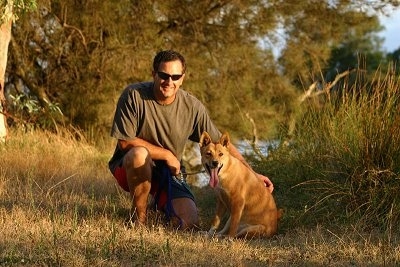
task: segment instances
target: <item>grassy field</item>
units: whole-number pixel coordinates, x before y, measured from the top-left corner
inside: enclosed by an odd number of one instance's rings
[[[196,232],[181,232],[165,227],[155,214],[150,213],[148,227],[138,228],[127,227],[124,223],[130,206],[129,196],[119,189],[107,168],[107,162],[112,149],[100,151],[82,141],[75,141],[69,134],[57,135],[37,131],[32,133],[11,132],[11,137],[6,144],[1,145],[0,164],[0,266],[7,266],[392,266],[400,263],[400,251],[398,229],[391,231],[381,231],[377,228],[373,230],[362,231],[355,225],[340,225],[325,222],[321,224],[305,206],[300,210],[296,210],[303,205],[302,198],[287,200],[294,197],[292,188],[287,188],[284,181],[277,182],[275,193],[279,206],[285,209],[285,215],[282,220],[279,234],[272,238],[263,240],[222,240],[208,239]],[[214,209],[213,192],[207,187],[194,189],[201,218],[201,228],[207,229]],[[282,206],[293,202],[293,206]]]
[[[113,149],[112,144],[90,145],[76,132],[62,131],[56,135],[42,131],[22,132],[13,130],[8,141],[0,147],[0,266],[400,266],[400,260],[400,177],[400,91],[399,78],[388,75],[361,86],[344,87],[342,93],[311,103],[297,121],[295,139],[269,153],[268,157],[260,160],[249,159],[257,170],[269,176],[275,184],[274,194],[278,207],[284,210],[277,235],[269,239],[241,240],[228,240],[208,239],[198,232],[180,232],[165,226],[157,213],[149,212],[147,227],[131,227],[125,224],[131,204],[128,194],[119,188],[106,166]],[[207,231],[214,211],[214,194],[210,188],[193,186],[201,220],[200,229]]]

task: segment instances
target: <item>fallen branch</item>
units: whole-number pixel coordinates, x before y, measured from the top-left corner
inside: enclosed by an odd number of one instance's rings
[[[320,95],[320,94],[324,94],[329,95],[329,94],[332,89],[343,77],[348,76],[351,72],[356,70],[348,70],[341,73],[337,74],[335,78],[332,82],[326,83],[324,87],[320,90],[316,91],[318,83],[319,82],[315,82],[310,85],[307,91],[305,91],[303,95],[301,95],[298,99],[298,105],[300,106],[306,99],[316,97]],[[288,137],[289,141],[291,139],[294,133],[296,127],[296,123],[295,114],[293,114],[291,120],[289,124]],[[285,140],[284,144],[288,144],[290,142]]]
[[[264,158],[266,156],[262,154],[258,146],[257,145],[258,141],[258,137],[256,124],[254,120],[250,115],[248,112],[245,115],[252,125],[253,131],[253,138],[251,142],[251,146],[253,150],[260,158]]]
[[[245,114],[247,118],[250,122],[252,124],[253,132],[252,146],[255,146],[256,145],[258,141],[258,137],[256,125],[253,118],[252,118],[248,112],[245,113],[247,114]]]
[[[346,76],[350,74],[351,70],[348,70],[336,75],[335,79],[333,81],[326,84],[323,89],[316,92],[314,92],[317,87],[318,82],[315,82],[309,86],[308,90],[301,96],[299,97],[299,101],[300,103],[304,102],[307,98],[315,97],[319,95],[324,93],[328,94],[333,87],[339,82],[339,80]]]

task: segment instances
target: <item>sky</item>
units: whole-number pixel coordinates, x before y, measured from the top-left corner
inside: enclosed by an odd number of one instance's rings
[[[400,7],[390,11],[386,10],[387,12],[387,16],[382,16],[384,15],[379,16],[380,22],[385,29],[381,31],[378,35],[384,38],[383,47],[382,47],[385,52],[392,52],[399,48],[400,48]],[[281,48],[285,45],[282,39],[280,45],[272,46],[274,56],[279,56]],[[267,47],[271,47],[271,44],[267,42],[265,44],[263,40],[259,41],[261,46],[266,45]]]
[[[400,8],[395,9],[397,10],[391,12],[389,17],[385,17],[381,16],[380,19],[381,24],[386,28],[378,35],[385,38],[385,40],[383,44],[383,49],[387,52],[392,52],[397,49],[400,48]]]

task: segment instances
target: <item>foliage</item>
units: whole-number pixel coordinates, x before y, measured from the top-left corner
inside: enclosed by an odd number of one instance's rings
[[[39,128],[51,130],[51,129],[55,130],[61,121],[63,114],[57,103],[47,103],[46,109],[40,105],[38,100],[34,99],[28,95],[24,94],[21,94],[16,96],[9,95],[12,100],[13,106],[9,109],[14,115],[14,123],[18,124],[17,128],[21,127],[30,130],[35,128]]]
[[[388,61],[393,62],[394,65],[396,66],[400,66],[400,46],[399,48],[392,52],[387,54]],[[399,74],[400,72],[400,68],[396,68],[396,73]]]
[[[388,231],[400,222],[400,199],[397,193],[400,188],[400,156],[398,148],[400,144],[400,117],[399,112],[400,80],[393,70],[389,70],[384,77],[378,69],[374,78],[370,83],[365,77],[366,73],[359,69],[356,82],[350,87],[345,81],[340,87],[342,92],[335,91],[322,107],[313,105],[309,106],[301,121],[292,144],[288,147],[283,146],[277,151],[271,152],[271,160],[285,166],[283,173],[280,166],[277,181],[284,186],[288,187],[297,195],[302,195],[303,200],[301,205],[306,206],[331,221],[350,220],[368,228],[378,226]]]
[[[285,74],[299,88],[308,87],[314,80],[328,80],[333,79],[337,73],[339,73],[357,63],[358,54],[371,54],[381,49],[381,40],[377,37],[376,33],[382,29],[376,16],[365,11],[349,8],[347,2],[340,1],[335,5],[328,4],[324,1],[314,2],[312,6],[305,2],[299,2],[289,8],[290,15],[284,23],[285,34],[287,35],[287,42],[286,46],[283,50],[279,60],[284,67]],[[328,77],[325,79],[325,73],[320,72],[328,68]],[[374,71],[376,66],[371,66]]]
[[[26,91],[37,98],[41,106],[45,107],[47,102],[59,104],[64,116],[65,123],[89,131],[95,128],[97,137],[108,136],[109,129],[117,98],[122,89],[129,83],[151,79],[151,60],[158,50],[171,48],[181,51],[186,58],[189,66],[184,88],[200,98],[207,106],[211,115],[221,130],[229,130],[233,135],[249,139],[252,133],[250,118],[254,119],[261,138],[271,138],[282,134],[289,122],[296,108],[294,103],[300,88],[296,78],[298,74],[305,77],[319,67],[323,68],[328,61],[331,49],[357,32],[357,36],[377,30],[376,20],[361,9],[355,8],[356,4],[363,6],[363,1],[342,2],[320,1],[299,1],[293,4],[280,1],[190,1],[186,0],[162,1],[120,1],[116,4],[111,1],[50,1],[38,0],[36,11],[23,15],[14,27],[7,72],[6,93],[17,95]],[[285,37],[287,45],[278,63],[272,51],[279,46],[277,31],[280,27],[286,30]],[[260,46],[260,39],[266,41]]]
[[[0,0],[0,25],[4,22],[10,20],[10,19],[14,21],[19,19],[19,14],[26,12],[32,11],[32,10],[36,9],[36,0]],[[13,11],[12,13],[8,12],[12,10]]]
[[[324,80],[328,81],[332,81],[337,73],[341,73],[350,69],[364,68],[364,70],[372,76],[376,69],[386,67],[381,71],[386,72],[387,62],[386,62],[384,53],[381,49],[382,39],[373,34],[383,29],[379,24],[376,17],[372,17],[367,20],[368,27],[360,29],[354,34],[347,34],[345,39],[338,45],[332,48],[329,61],[324,72]],[[364,60],[368,62],[368,64],[362,64],[362,66],[357,65]]]

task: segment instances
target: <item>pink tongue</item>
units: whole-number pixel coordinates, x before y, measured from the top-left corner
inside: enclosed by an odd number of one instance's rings
[[[212,188],[215,188],[218,184],[218,168],[213,168],[215,169],[211,169],[210,175],[210,179],[209,184]]]

